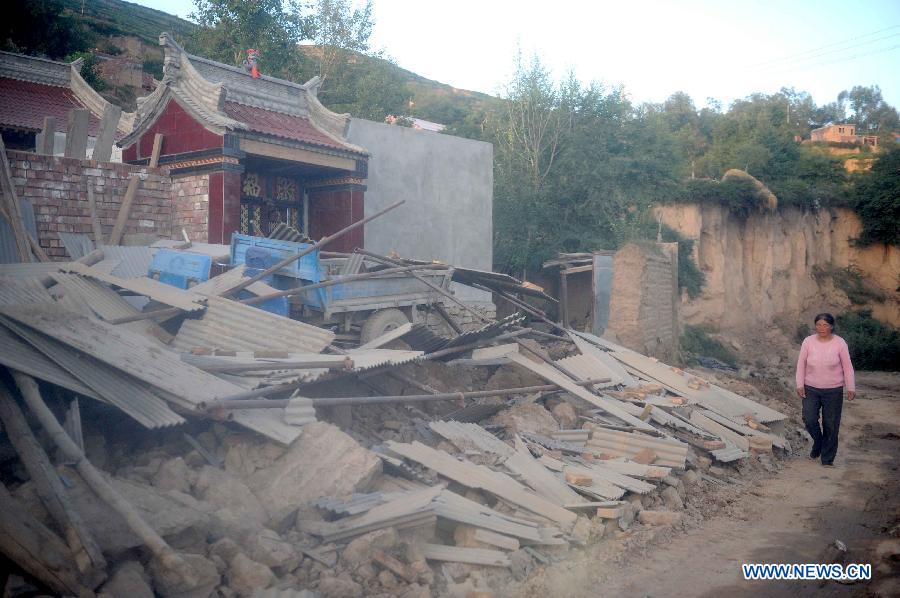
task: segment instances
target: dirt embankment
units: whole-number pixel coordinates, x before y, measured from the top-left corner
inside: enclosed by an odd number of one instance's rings
[[[744,219],[737,218],[723,206],[691,204],[658,205],[654,210],[664,223],[695,242],[694,259],[707,278],[702,296],[681,306],[686,323],[713,325],[724,330],[739,329],[749,321],[764,322],[794,321],[821,311],[843,312],[852,306],[847,295],[835,287],[833,277],[814,274],[849,267],[857,271],[874,290],[884,295],[886,300],[865,305],[877,319],[900,327],[900,247],[877,245],[864,248],[854,247],[851,241],[861,230],[861,222],[853,212],[845,209],[823,209],[816,212],[783,207],[776,212],[755,213]]]

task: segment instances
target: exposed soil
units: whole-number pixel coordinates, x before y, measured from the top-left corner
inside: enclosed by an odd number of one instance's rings
[[[584,596],[800,596],[815,595],[837,596],[898,595],[900,591],[900,568],[896,556],[878,563],[874,554],[880,542],[897,542],[900,524],[900,373],[859,372],[859,398],[844,408],[839,451],[833,469],[807,458],[808,446],[795,447],[795,458],[783,462],[783,469],[772,477],[761,474],[743,478],[744,487],[711,488],[700,506],[706,515],[705,520],[688,522],[687,531],[653,528],[622,532],[614,541],[604,542],[585,551],[581,558],[551,565],[526,580],[525,595]],[[743,581],[741,563],[829,563],[836,553],[828,547],[837,539],[849,548],[843,563],[872,563],[873,581],[854,584],[784,581]]]

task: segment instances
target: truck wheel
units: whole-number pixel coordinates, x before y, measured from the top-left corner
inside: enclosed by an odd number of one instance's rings
[[[391,330],[409,322],[408,318],[401,310],[393,308],[378,310],[369,316],[362,326],[360,336],[360,344],[364,344],[369,342]]]

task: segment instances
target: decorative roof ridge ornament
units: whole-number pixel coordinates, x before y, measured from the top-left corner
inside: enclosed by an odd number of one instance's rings
[[[223,110],[227,95],[226,86],[220,82],[212,82],[203,77],[196,69],[190,61],[190,55],[165,31],[160,36],[159,41],[165,52],[163,85],[167,85],[186,92],[192,101],[198,104],[222,118],[228,119]]]
[[[369,151],[360,146],[350,143],[347,138],[351,117],[350,113],[335,113],[323,105],[318,98],[318,91],[322,84],[321,79],[317,74],[301,86],[304,90],[309,112],[309,121],[313,127],[334,140],[354,150],[368,155]]]

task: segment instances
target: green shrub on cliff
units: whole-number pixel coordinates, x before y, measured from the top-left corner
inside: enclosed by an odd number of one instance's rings
[[[875,161],[870,172],[859,174],[857,180],[854,208],[863,223],[863,230],[856,240],[857,245],[869,245],[875,243],[882,243],[900,245],[900,147],[895,146],[884,153]]]
[[[836,331],[847,342],[854,367],[859,370],[873,370],[900,371],[900,330],[872,318],[870,310],[858,310],[838,315],[836,319]]]

